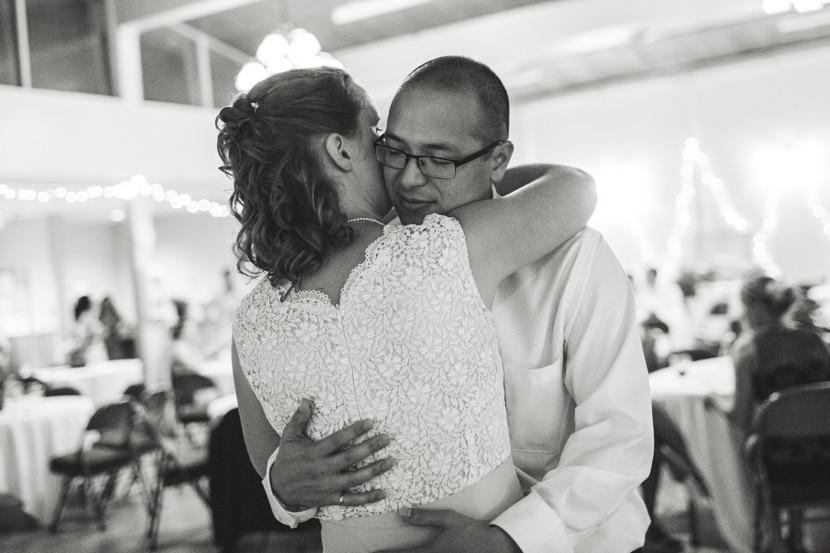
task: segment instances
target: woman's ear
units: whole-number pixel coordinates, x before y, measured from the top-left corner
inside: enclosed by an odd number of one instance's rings
[[[492,168],[491,173],[491,181],[495,183],[500,182],[503,178],[513,154],[514,146],[511,141],[505,141],[505,142],[495,147],[491,155]]]
[[[325,138],[324,145],[324,149],[329,159],[340,169],[344,171],[350,171],[352,168],[352,155],[350,151],[350,142],[341,135],[336,133],[331,133]]]

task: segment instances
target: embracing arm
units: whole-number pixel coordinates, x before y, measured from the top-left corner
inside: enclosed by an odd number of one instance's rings
[[[280,437],[268,421],[261,405],[250,385],[241,368],[235,342],[232,345],[232,361],[233,375],[244,439],[252,465],[261,477],[265,476],[267,460],[280,443]]]
[[[573,431],[567,439],[557,466],[545,474],[528,495],[496,518],[493,523],[507,532],[525,553],[602,551],[608,553],[627,553],[642,545],[649,518],[638,490],[641,483],[649,474],[653,456],[653,437],[649,383],[636,323],[633,296],[625,274],[606,243],[598,237],[595,253],[586,270],[571,274],[572,289],[565,294],[565,370],[563,382],[574,402]]]
[[[595,186],[592,177],[579,169],[555,165],[533,164],[506,170],[501,176],[496,170],[493,179],[499,191],[514,190],[505,197],[471,203],[456,209],[450,214],[459,220],[464,228],[472,268],[483,297],[487,296],[503,278],[558,247],[583,228],[593,212],[596,202]]]
[[[235,342],[232,342],[232,364],[234,381],[244,439],[251,463],[261,478],[264,490],[275,519],[292,528],[314,516],[316,509],[305,509],[301,506],[284,505],[277,497],[274,491],[272,467],[279,452],[280,436],[270,424],[258,399],[252,389],[241,368]],[[291,426],[292,420],[286,428]],[[310,410],[306,404],[306,410]],[[302,406],[298,413],[302,411]]]
[[[544,179],[554,186],[558,195],[556,211],[552,216],[558,220],[561,230],[565,233],[569,232],[568,237],[572,236],[587,224],[595,209],[597,202],[596,186],[592,176],[579,169],[563,165],[534,163],[515,166],[507,169],[502,180],[494,185],[499,196],[506,196],[539,179]]]

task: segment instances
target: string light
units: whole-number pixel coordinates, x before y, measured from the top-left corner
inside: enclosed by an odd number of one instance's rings
[[[806,13],[815,11],[819,11],[825,7],[830,1],[826,0],[762,0],[762,8],[765,13],[772,15],[794,11],[800,13]]]
[[[229,211],[227,206],[205,199],[194,199],[188,194],[180,194],[173,190],[167,190],[158,183],[149,184],[143,176],[137,175],[128,180],[109,186],[92,186],[82,190],[71,191],[61,186],[51,189],[40,191],[23,188],[17,188],[4,184],[0,184],[0,199],[45,203],[58,200],[67,203],[84,203],[90,200],[102,198],[113,199],[130,200],[138,196],[147,197],[158,203],[166,203],[175,209],[184,209],[189,213],[207,213],[214,217],[229,217]]]
[[[723,182],[714,172],[711,166],[710,157],[701,149],[698,139],[689,136],[684,143],[680,173],[681,187],[675,198],[675,217],[672,231],[667,241],[667,255],[666,262],[669,268],[676,268],[682,255],[682,242],[688,233],[692,219],[691,212],[691,200],[698,193],[697,184],[699,182],[706,186],[713,196],[718,207],[719,214],[726,224],[738,232],[746,232],[749,226],[746,218],[741,215],[734,206],[727,192]]]
[[[780,267],[773,261],[769,253],[768,246],[768,242],[771,232],[777,228],[778,224],[779,202],[779,189],[777,186],[771,188],[768,192],[765,203],[763,223],[760,229],[753,237],[753,258],[757,264],[771,276],[776,278],[781,275]]]

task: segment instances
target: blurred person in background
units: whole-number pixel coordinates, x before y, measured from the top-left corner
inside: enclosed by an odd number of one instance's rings
[[[79,367],[88,364],[102,362],[108,359],[104,338],[105,331],[95,311],[93,302],[88,295],[83,295],[76,300],[73,311],[75,321],[70,332],[70,345],[68,357],[69,364],[74,367]]]
[[[171,370],[173,376],[196,373],[199,365],[208,360],[209,356],[205,353],[200,330],[200,321],[194,316],[192,307],[184,300],[176,299],[171,301],[175,308],[177,319],[170,330],[171,344]]]
[[[645,282],[635,287],[635,301],[637,308],[637,317],[640,324],[647,331],[652,334],[654,353],[664,367],[673,352],[693,349],[696,344],[687,302],[681,287],[676,283],[659,279],[657,269],[649,267],[645,274]]]
[[[784,319],[796,299],[796,291],[771,277],[763,275],[753,275],[746,280],[741,289],[741,301],[744,309],[742,330],[732,347],[730,354],[734,361],[736,382],[734,407],[727,414],[739,429],[748,432],[752,427],[756,410],[760,404],[774,392],[789,387],[815,382],[830,380],[830,352],[827,345],[812,331],[794,327]]]
[[[810,331],[815,333],[827,343],[830,338],[830,328],[825,327],[825,321],[822,319],[821,308],[818,302],[810,296],[810,291],[812,287],[808,285],[796,286],[796,298],[787,315],[788,318],[796,328]]]
[[[104,338],[104,342],[109,360],[125,359],[124,339],[125,329],[122,319],[111,298],[107,296],[101,302],[99,310],[99,319],[103,328]]]

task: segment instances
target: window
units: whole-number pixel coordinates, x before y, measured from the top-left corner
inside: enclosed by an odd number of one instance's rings
[[[0,0],[0,84],[9,85],[20,85],[17,42],[16,22],[14,4],[14,0]]]
[[[39,88],[111,95],[112,91],[105,4],[104,0],[26,0],[26,9],[31,57],[32,87]]]

